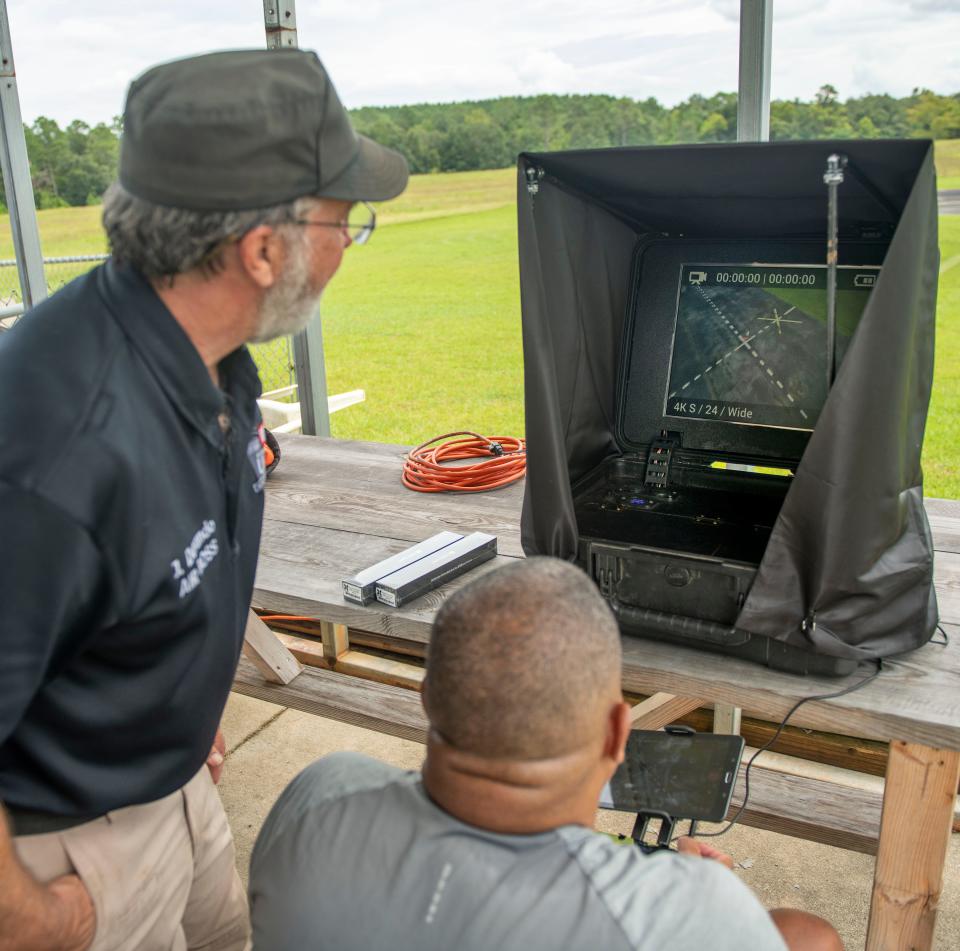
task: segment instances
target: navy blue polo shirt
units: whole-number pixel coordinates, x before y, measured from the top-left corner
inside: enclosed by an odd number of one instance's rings
[[[0,531],[3,555],[0,571],[0,799],[9,805],[68,817],[87,816],[163,797],[190,780],[208,755],[235,672],[253,587],[262,518],[265,471],[258,433],[260,380],[245,347],[220,362],[220,387],[215,386],[196,349],[148,283],[137,272],[107,262],[39,305],[0,338]]]

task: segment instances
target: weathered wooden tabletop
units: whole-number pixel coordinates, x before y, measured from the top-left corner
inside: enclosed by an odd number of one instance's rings
[[[363,607],[343,601],[340,581],[350,574],[440,530],[485,531],[498,536],[500,556],[478,572],[522,555],[519,532],[522,484],[483,494],[420,494],[404,489],[399,479],[405,447],[288,435],[282,438],[282,462],[268,483],[266,515],[254,603],[270,611],[309,616],[415,642],[427,643],[431,621],[446,593],[467,581],[470,575],[397,610],[378,604]],[[960,751],[960,501],[927,500],[936,549],[936,580],[942,622],[951,639],[948,647],[934,642],[901,658],[890,658],[874,683],[844,698],[806,704],[792,722],[819,729],[884,740],[896,739]],[[872,664],[845,678],[799,677],[732,658],[631,637],[624,639],[624,687],[640,694],[661,691],[736,705],[776,721],[801,697],[839,690],[872,672]]]

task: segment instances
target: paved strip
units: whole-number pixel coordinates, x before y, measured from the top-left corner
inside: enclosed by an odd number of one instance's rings
[[[941,263],[939,271],[939,275],[941,276],[960,264],[960,255],[956,255],[950,258],[949,258]]]
[[[729,330],[741,341],[738,346],[729,351],[722,357],[682,385],[680,389],[669,393],[668,399],[675,397],[678,393],[686,389],[693,383],[701,379],[704,375],[740,349],[746,347],[751,355],[756,359],[780,390],[784,391],[791,403],[795,402],[793,397],[785,388],[781,381],[774,376],[773,372],[755,350],[748,346],[751,342],[771,328],[775,323],[770,324],[751,336],[745,336],[727,317],[712,298],[707,295],[701,286],[697,284],[697,290],[710,305]],[[785,317],[797,307],[793,306],[780,318]],[[806,414],[801,410],[806,420]]]
[[[960,214],[960,190],[944,190],[937,193],[938,203],[938,212],[942,215],[951,215]]]

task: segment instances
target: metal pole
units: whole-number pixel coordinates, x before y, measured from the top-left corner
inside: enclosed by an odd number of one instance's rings
[[[321,318],[319,310],[304,330],[293,338],[294,369],[300,407],[302,432],[309,435],[330,436],[330,427]],[[267,49],[298,48],[298,39],[296,21],[295,0],[263,0]]]
[[[756,141],[767,141],[769,136],[770,86],[772,23],[772,0],[741,0],[739,63],[739,81],[737,115],[737,140],[741,142]],[[720,734],[740,734],[742,709],[731,704],[715,703],[714,708],[713,732]],[[751,471],[752,466],[727,463],[729,468]]]
[[[836,364],[836,301],[838,254],[838,187],[844,180],[843,169],[847,161],[846,156],[832,154],[828,157],[826,170],[823,179],[828,188],[828,213],[827,246],[827,278],[826,361],[826,381],[828,394],[835,380]]]
[[[737,120],[737,141],[769,141],[771,52],[772,38],[772,0],[741,0],[740,34],[739,85]]]
[[[265,29],[268,49],[291,48],[298,48],[298,39],[296,23],[295,0],[263,0]]]
[[[0,0],[0,162],[24,308],[27,310],[47,297],[47,292],[32,183],[18,95],[6,0]]]

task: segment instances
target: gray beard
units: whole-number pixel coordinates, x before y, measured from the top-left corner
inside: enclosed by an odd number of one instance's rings
[[[265,293],[261,307],[256,330],[251,342],[263,343],[279,337],[298,333],[304,329],[318,307],[321,295],[310,287],[307,243],[297,236],[287,241],[288,260],[286,270],[278,281]]]

